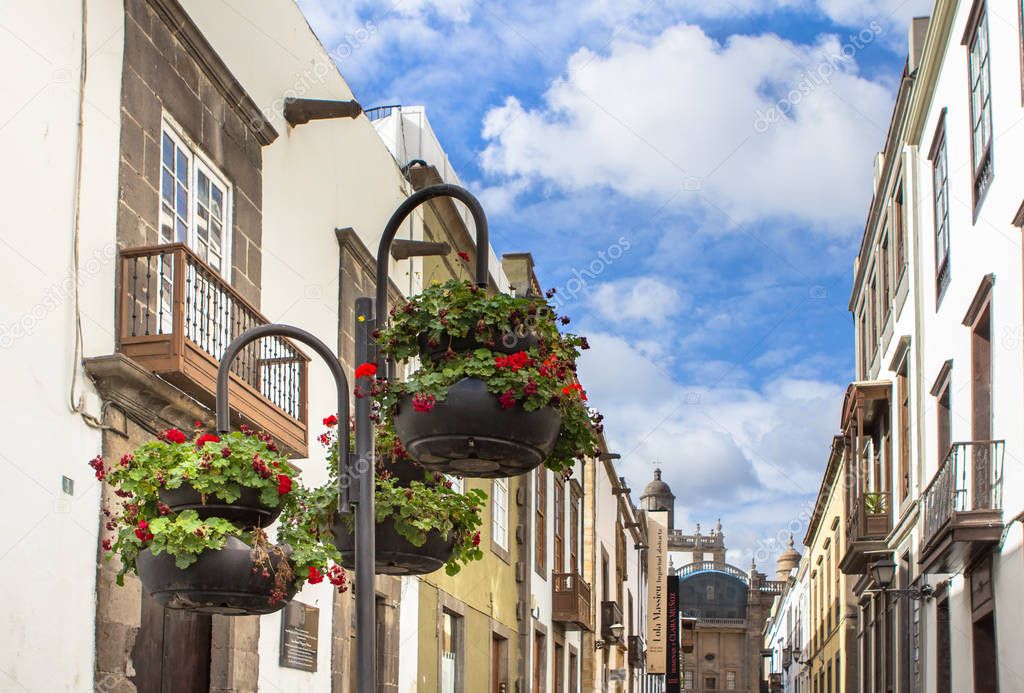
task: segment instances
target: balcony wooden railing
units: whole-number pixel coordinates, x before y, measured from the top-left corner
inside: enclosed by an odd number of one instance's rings
[[[269,322],[213,269],[182,243],[122,250],[120,256],[120,317],[118,351],[208,406],[214,405],[219,359],[230,342],[248,328]],[[232,362],[230,390],[234,420],[245,422],[273,436],[281,444],[300,457],[307,457],[307,384],[309,359],[287,339],[273,337],[252,343]]]
[[[646,655],[646,649],[644,641],[642,637],[638,635],[629,635],[627,641],[627,662],[632,667],[639,667],[643,665]]]
[[[601,638],[607,641],[611,640],[617,642],[616,637],[611,630],[611,626],[617,623],[623,625],[623,615],[621,606],[618,601],[601,601],[601,619],[600,630]]]
[[[1002,530],[1002,485],[1005,444],[1001,439],[954,443],[944,461],[922,495],[922,505],[924,517],[924,538],[921,562],[930,570],[941,572],[952,572],[959,569],[980,550],[998,540]]]
[[[552,616],[554,621],[562,623],[567,630],[592,630],[591,619],[591,588],[578,574],[572,573],[553,573]]]

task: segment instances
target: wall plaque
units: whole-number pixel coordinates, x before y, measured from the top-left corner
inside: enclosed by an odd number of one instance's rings
[[[311,672],[317,672],[317,655],[319,608],[293,601],[288,603],[282,611],[279,666]]]

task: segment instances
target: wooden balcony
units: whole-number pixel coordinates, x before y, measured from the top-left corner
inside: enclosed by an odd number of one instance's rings
[[[623,624],[623,616],[622,609],[618,602],[610,600],[601,602],[601,617],[600,632],[601,638],[606,642],[618,643],[622,641],[615,635],[610,627],[615,624]]]
[[[213,269],[182,243],[122,250],[120,256],[120,289],[118,351],[143,368],[161,377],[207,407],[214,407],[219,359],[232,339],[251,327],[269,322]],[[299,457],[308,457],[307,395],[308,359],[290,340],[270,337],[247,346],[231,366],[230,397],[233,424],[245,423],[272,436],[284,448]]]
[[[886,551],[886,538],[892,529],[891,496],[889,492],[864,491],[852,493],[848,517],[846,550],[840,564],[841,571],[848,575],[857,575],[864,574],[868,565],[878,554]]]
[[[1002,509],[1002,479],[1005,445],[1003,440],[955,442],[921,498],[924,526],[920,563],[924,573],[959,573],[977,557],[998,544],[1003,530]]]
[[[552,616],[554,621],[561,623],[566,630],[573,630],[592,631],[591,594],[591,587],[577,573],[553,573]]]
[[[629,635],[627,641],[627,661],[630,667],[638,668],[643,666],[646,659],[646,647],[642,636],[636,635]]]

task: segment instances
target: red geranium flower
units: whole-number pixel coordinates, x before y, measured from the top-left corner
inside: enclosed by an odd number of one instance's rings
[[[474,547],[479,545],[481,540],[481,535],[479,531],[477,531],[474,536],[472,542]]]
[[[374,376],[377,372],[377,365],[374,363],[368,362],[359,365],[355,371],[355,377],[357,378]]]
[[[279,474],[277,478],[278,484],[278,495],[284,495],[290,492],[292,488],[292,479],[284,474]]]
[[[196,443],[196,447],[200,448],[208,442],[219,443],[221,439],[217,435],[209,433],[205,433],[197,439]]]
[[[164,431],[160,436],[167,441],[172,443],[176,443],[180,444],[185,442],[187,438],[183,432],[175,428]]]
[[[324,577],[315,566],[309,566],[308,573],[308,582],[311,584],[318,584],[323,581]]]
[[[467,262],[469,262],[470,258],[467,252],[463,251],[460,251],[457,253],[458,257]]]
[[[140,520],[135,530],[135,534],[141,541],[148,541],[153,539],[154,535],[148,531],[148,522],[144,520]]]
[[[499,397],[499,402],[502,409],[509,409],[515,406],[516,402],[514,393],[510,390],[508,390]]]
[[[333,414],[323,419],[323,425],[328,426],[336,426],[338,422],[338,419],[336,415]]]

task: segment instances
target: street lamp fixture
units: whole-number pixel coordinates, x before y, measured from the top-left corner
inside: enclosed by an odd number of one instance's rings
[[[610,633],[610,637],[606,640],[597,640],[595,643],[595,649],[600,650],[610,646],[621,642],[624,627],[622,623],[616,622],[607,627]]]
[[[891,587],[895,579],[896,565],[891,559],[883,559],[873,563],[870,569],[873,580],[878,586],[880,592],[884,595],[892,595],[898,598],[903,597],[915,600],[929,600],[933,592],[933,588],[927,584],[904,589],[895,589]]]

